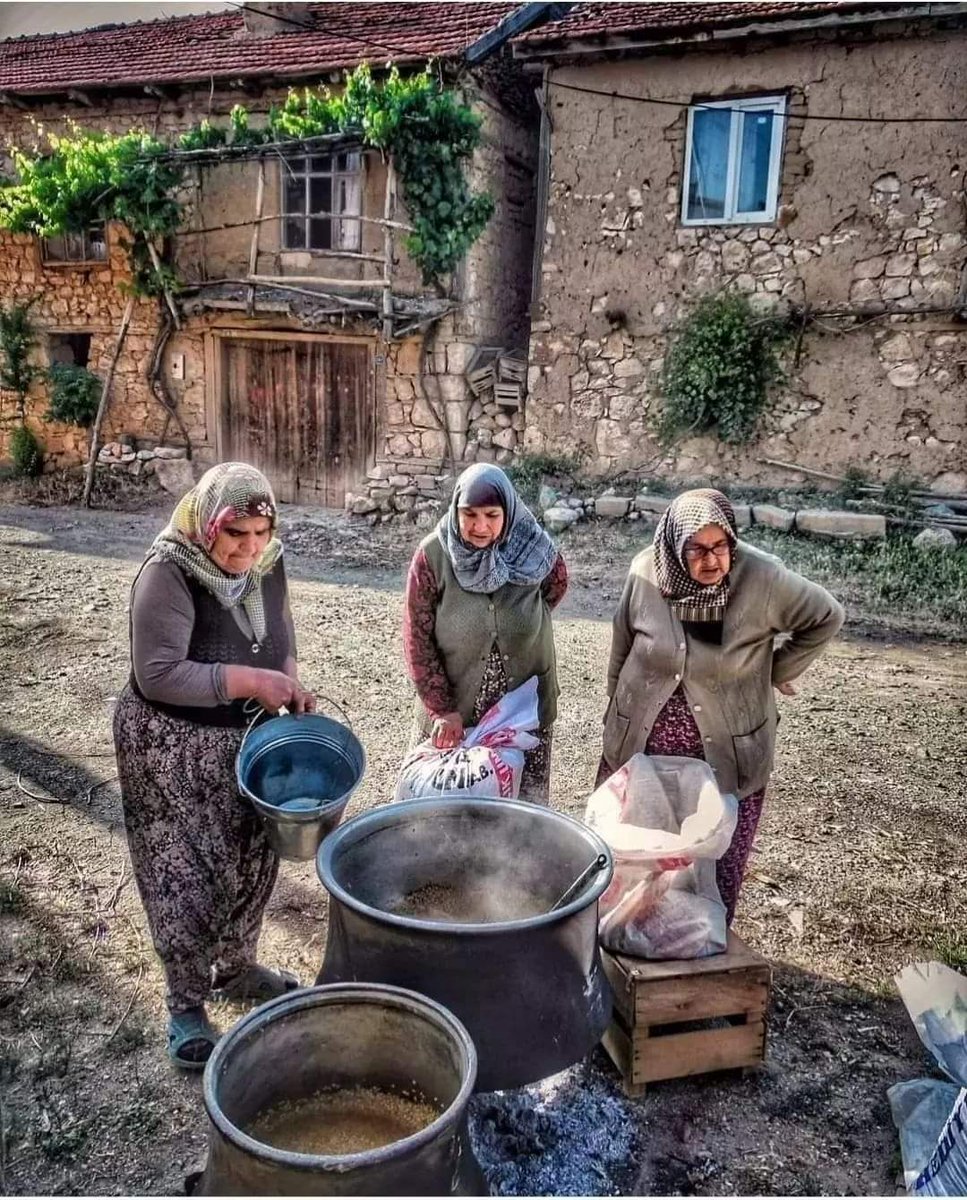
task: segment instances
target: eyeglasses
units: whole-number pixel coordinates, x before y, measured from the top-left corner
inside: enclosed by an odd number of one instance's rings
[[[694,544],[686,545],[683,549],[684,556],[688,561],[697,562],[703,560],[710,554],[719,559],[723,559],[729,556],[731,548],[730,541],[722,540],[710,546],[703,546]]]

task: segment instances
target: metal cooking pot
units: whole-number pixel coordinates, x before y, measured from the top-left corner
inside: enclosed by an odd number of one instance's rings
[[[476,1075],[476,1052],[464,1027],[439,1004],[401,989],[363,983],[302,989],[262,1005],[236,1024],[219,1042],[207,1064],[204,1077],[204,1101],[209,1119],[209,1157],[204,1172],[192,1190],[195,1195],[487,1195],[486,1184],[469,1144],[466,1110]],[[256,1141],[243,1132],[260,1112],[278,1102],[302,1099],[332,1085],[418,1091],[444,1106],[439,1118],[418,1133],[378,1149],[350,1155],[313,1155],[281,1150]]]
[[[356,817],[330,835],[320,847],[316,870],[330,894],[328,941],[318,983],[368,979],[413,989],[447,1006],[468,1028],[479,1055],[478,1091],[519,1087],[556,1072],[584,1057],[601,1038],[610,1018],[611,997],[599,957],[597,900],[612,879],[613,865],[608,847],[597,834],[579,822],[547,808],[510,801],[447,797],[392,803]],[[431,884],[458,889],[470,880],[493,899],[498,920],[459,923],[394,912],[402,898]],[[555,911],[549,911],[582,871],[602,853],[608,862],[571,901]],[[526,897],[515,914],[515,895]]]
[[[339,823],[350,797],[365,771],[365,751],[349,727],[321,714],[286,714],[255,723],[247,730],[236,757],[236,777],[240,792],[252,803],[264,825],[270,844],[280,857],[291,860],[312,859],[322,839]]]

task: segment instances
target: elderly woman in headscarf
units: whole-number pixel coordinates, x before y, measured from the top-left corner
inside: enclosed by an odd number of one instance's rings
[[[465,728],[476,724],[501,697],[536,675],[538,680],[539,746],[526,753],[519,798],[546,804],[548,800],[552,733],[558,690],[551,612],[567,591],[567,568],[554,543],[523,503],[507,475],[499,467],[479,463],[463,472],[457,481],[448,511],[414,554],[409,570],[405,597],[404,644],[407,667],[420,701],[420,731],[442,749],[460,744]]]
[[[134,874],[167,980],[168,1056],[182,1068],[201,1069],[218,1037],[203,1007],[213,991],[229,999],[267,999],[299,985],[295,977],[257,965],[255,955],[263,914],[279,865],[254,811],[238,797],[233,762],[249,718],[246,702],[255,701],[267,710],[311,711],[315,701],[300,685],[273,490],[263,474],[243,463],[225,463],[210,469],[179,503],[170,522],[154,541],[132,587],[130,606],[131,674],[114,711],[114,734],[125,824]]]
[[[610,700],[605,719],[599,784],[636,753],[703,758],[710,764],[722,792],[735,794],[739,802],[738,824],[729,848],[717,865],[717,882],[731,924],[773,764],[778,715],[773,690],[792,696],[795,681],[837,633],[845,617],[841,606],[824,588],[785,568],[778,559],[739,539],[731,503],[720,491],[702,488],[680,494],[661,517],[652,544],[634,559],[614,620],[607,688]]]

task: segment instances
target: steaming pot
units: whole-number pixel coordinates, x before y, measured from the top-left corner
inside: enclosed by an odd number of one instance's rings
[[[392,803],[360,815],[335,831],[322,844],[316,859],[319,876],[330,894],[328,941],[318,983],[363,980],[398,985],[429,996],[454,1013],[470,1032],[479,1056],[478,1091],[514,1088],[548,1076],[583,1058],[598,1043],[610,1019],[611,994],[599,960],[597,900],[611,881],[613,866],[607,845],[592,829],[555,811],[523,802],[450,797]],[[465,881],[484,882],[499,919],[463,924],[394,912],[401,898],[428,885],[459,888]],[[608,866],[596,874],[571,902],[554,912],[548,911],[591,861],[604,853]],[[522,889],[529,893],[528,915],[515,915],[511,898],[502,914],[500,905]]]

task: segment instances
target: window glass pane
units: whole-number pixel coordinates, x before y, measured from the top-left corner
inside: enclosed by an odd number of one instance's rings
[[[332,156],[325,155],[323,156],[316,156],[311,159],[311,167],[314,172],[320,172],[327,173],[332,171]]]
[[[328,177],[312,177],[310,181],[310,213],[318,213],[327,214],[333,211],[332,206],[332,180]]]
[[[287,249],[301,249],[305,248],[305,221],[302,219],[290,219],[285,221],[284,226],[284,244]]]
[[[285,165],[288,169],[288,173],[305,173],[306,167],[306,160],[303,156],[298,158],[290,158],[285,160]]]
[[[687,215],[688,219],[720,219],[724,216],[727,179],[730,125],[732,115],[730,109],[698,109],[693,112],[691,157],[689,161]]]
[[[767,203],[772,136],[775,117],[774,112],[747,112],[742,115],[742,127],[737,205],[737,211],[743,213],[755,213],[765,211]]]
[[[90,258],[94,260],[102,260],[106,259],[106,236],[104,230],[95,228],[90,232],[88,247]]]
[[[63,237],[59,235],[45,239],[45,257],[49,262],[66,261],[66,250],[65,241]]]
[[[305,213],[305,178],[287,176],[285,180],[284,197],[284,209],[287,214]]]
[[[310,239],[309,244],[311,249],[331,249],[331,223],[328,219],[314,219],[309,222],[310,230]]]

